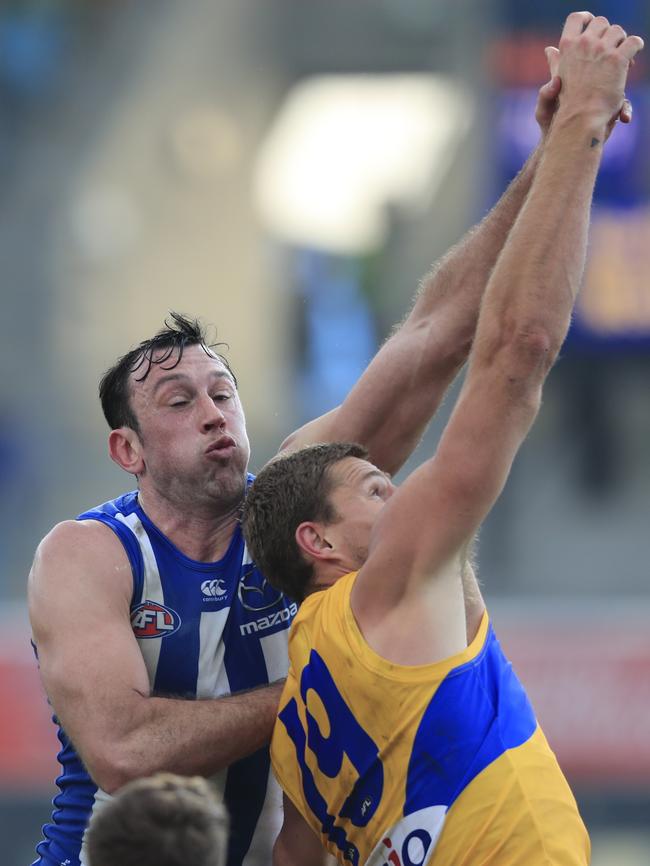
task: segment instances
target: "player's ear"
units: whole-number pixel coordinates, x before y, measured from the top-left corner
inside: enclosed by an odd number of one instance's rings
[[[141,475],[145,468],[142,445],[138,435],[133,429],[125,426],[111,431],[108,441],[109,456],[124,470],[136,476]]]
[[[300,524],[297,528],[295,534],[295,539],[299,550],[310,558],[318,560],[329,559],[332,552],[332,546],[327,540],[324,534],[322,526],[315,522],[306,521]]]

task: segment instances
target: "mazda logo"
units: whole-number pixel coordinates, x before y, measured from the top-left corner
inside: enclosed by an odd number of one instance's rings
[[[268,582],[254,567],[241,577],[238,587],[238,598],[243,607],[247,610],[255,612],[262,611],[277,605],[283,599],[283,593],[272,587]]]

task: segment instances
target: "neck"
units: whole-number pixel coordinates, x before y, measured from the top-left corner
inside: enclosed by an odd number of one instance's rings
[[[347,563],[338,563],[314,568],[314,574],[310,584],[310,592],[315,592],[329,588],[342,577],[357,569],[357,566]]]
[[[226,552],[239,521],[241,502],[217,514],[212,510],[183,510],[146,492],[140,491],[138,497],[140,506],[155,525],[185,556],[200,562],[215,562],[222,558]]]

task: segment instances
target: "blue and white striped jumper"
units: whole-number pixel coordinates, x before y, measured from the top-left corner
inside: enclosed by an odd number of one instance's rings
[[[297,606],[271,587],[251,561],[238,526],[225,556],[216,563],[195,562],[184,555],[156,528],[139,506],[137,492],[132,492],[78,515],[80,520],[95,519],[110,527],[122,542],[133,572],[131,623],[147,669],[152,692],[159,696],[213,698],[262,686],[287,675],[287,631]],[[281,793],[270,769],[268,748],[264,748],[215,775],[214,783],[223,796],[232,818],[227,866],[270,866],[271,848],[281,823]],[[43,829],[44,839],[37,847],[38,858],[32,866],[85,866],[82,843],[85,827],[109,796],[94,784],[61,726],[57,732],[62,746],[58,758],[63,770],[56,782],[60,790],[55,798],[52,819]]]

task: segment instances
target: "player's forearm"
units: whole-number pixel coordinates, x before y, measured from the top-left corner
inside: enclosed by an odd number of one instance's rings
[[[211,775],[269,743],[283,684],[274,685],[223,698],[199,701],[144,696],[134,705],[129,726],[118,738],[99,744],[88,762],[94,781],[110,793],[132,779],[163,770],[185,774]]]
[[[458,347],[462,346],[465,356],[469,350],[475,331],[481,301],[491,272],[530,190],[540,160],[543,142],[532,154],[496,204],[480,223],[469,231],[441,260],[423,281],[413,312],[414,316],[421,318],[436,316],[442,318],[450,336]]]
[[[548,362],[552,364],[569,326],[571,310],[581,283],[585,261],[591,199],[601,156],[603,131],[585,116],[559,113],[553,126],[529,195],[510,233],[509,239],[492,273],[485,296],[477,330],[478,350],[487,358],[497,346],[515,339],[532,336],[548,342]]]
[[[405,323],[382,348],[370,369],[376,380],[381,382],[381,394],[390,411],[352,415],[344,409],[337,418],[338,430],[346,438],[364,443],[369,449],[371,461],[391,473],[398,471],[417,445],[427,425],[437,410],[447,390],[467,358],[474,336],[481,301],[490,273],[531,186],[541,152],[538,147],[487,217],[450,251],[424,281],[413,309]],[[361,380],[356,389],[357,402],[362,405],[371,403],[363,394],[369,382]],[[366,427],[359,424],[365,417]]]
[[[368,448],[372,462],[389,473],[397,472],[414,449],[452,382],[466,360],[474,335],[481,299],[492,268],[530,188],[542,148],[538,148],[486,218],[450,251],[424,280],[413,308],[406,320],[384,345],[342,407],[303,427],[284,442],[282,448],[294,449],[315,442],[342,440],[359,442]]]

